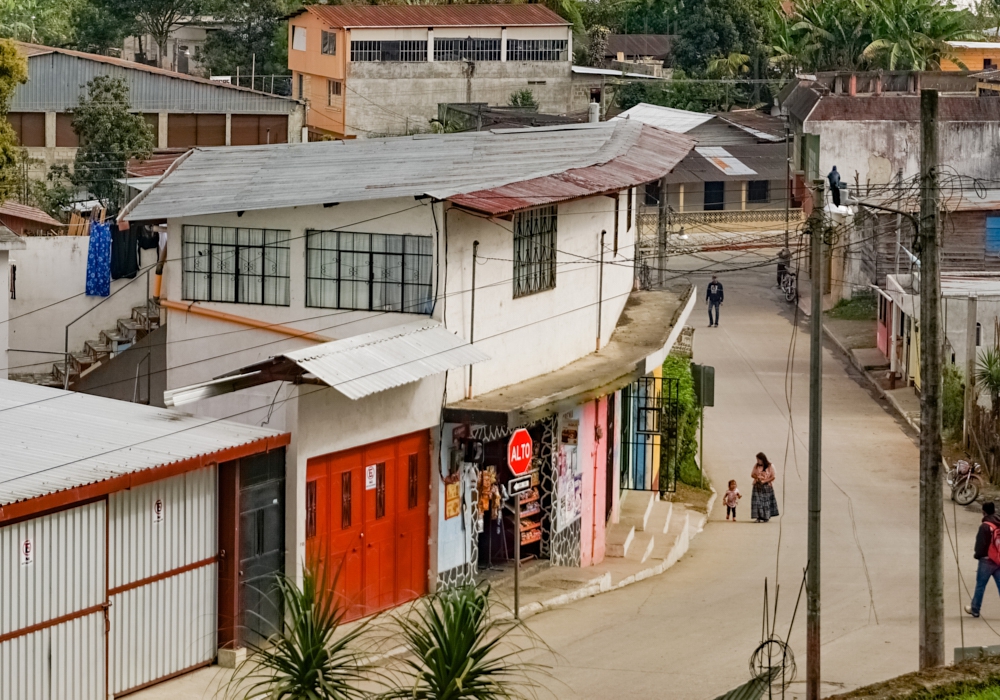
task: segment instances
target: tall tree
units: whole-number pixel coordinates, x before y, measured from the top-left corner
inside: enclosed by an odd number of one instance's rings
[[[141,115],[130,113],[129,88],[123,79],[106,76],[98,76],[87,83],[85,94],[81,95],[78,107],[74,110],[72,124],[81,141],[75,160],[73,182],[109,207],[118,202],[121,190],[116,180],[124,176],[129,159],[149,157],[154,144],[152,131]]]
[[[769,29],[765,10],[769,0],[762,2],[758,0],[685,0],[678,20],[677,41],[674,50],[674,65],[693,75],[705,75],[710,60],[735,54],[747,54],[750,65],[754,66],[770,53],[768,38]]]
[[[234,75],[239,67],[240,73],[250,76],[252,66],[258,75],[287,74],[287,52],[286,23],[283,19],[289,8],[284,0],[245,0],[239,1],[220,0],[205,7],[206,12],[221,20],[225,27],[210,34],[204,48],[203,61],[214,75]]]
[[[28,76],[26,60],[12,40],[4,39],[0,41],[0,202],[8,198],[17,190],[21,177],[21,153],[14,130],[7,118],[10,105],[17,86],[26,82]]]
[[[101,0],[109,12],[126,19],[134,25],[136,33],[150,35],[158,49],[158,65],[163,68],[167,42],[172,31],[182,25],[183,20],[197,15],[201,8],[201,0]]]

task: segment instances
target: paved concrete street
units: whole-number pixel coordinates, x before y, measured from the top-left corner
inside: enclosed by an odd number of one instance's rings
[[[737,524],[725,521],[725,508],[718,502],[704,531],[693,543],[690,553],[665,574],[624,589],[532,617],[529,624],[559,655],[552,675],[564,685],[552,687],[558,698],[656,697],[710,699],[749,679],[748,658],[761,639],[764,579],[769,578],[773,601],[776,564],[781,587],[777,631],[786,636],[806,557],[808,400],[808,333],[802,323],[793,335],[792,307],[777,297],[773,266],[719,275],[727,293],[719,328],[708,329],[702,304],[693,316],[696,361],[716,366],[716,406],[707,411],[705,452],[708,472],[717,489],[735,477],[744,495]],[[824,356],[823,607],[823,694],[848,689],[917,669],[918,637],[918,451],[914,434],[875,399],[828,345]],[[765,451],[778,468],[777,494],[782,517],[767,524],[749,523],[750,473],[756,451]],[[956,567],[946,539],[947,658],[960,641]],[[960,560],[966,582],[973,586],[975,565],[970,552],[979,517],[976,508],[957,510]],[[763,254],[728,252],[670,263],[700,269],[717,260],[719,269],[753,265]],[[790,638],[800,671],[791,695],[804,697],[805,651],[805,597]],[[965,619],[965,645],[999,644],[1000,638],[982,620]],[[1000,632],[1000,598],[992,587],[984,605],[984,614]],[[794,439],[790,441],[785,378],[790,386]],[[794,371],[785,375],[790,342],[794,342]],[[691,274],[704,295],[705,274]],[[953,516],[951,501],[945,502],[949,526]]]

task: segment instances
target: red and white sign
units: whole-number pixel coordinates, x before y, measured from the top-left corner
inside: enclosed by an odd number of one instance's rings
[[[529,470],[531,461],[533,454],[533,448],[531,436],[526,429],[521,428],[515,431],[509,440],[508,449],[508,465],[514,475],[520,475],[524,474]]]
[[[21,566],[31,565],[34,561],[34,549],[32,540],[30,538],[24,540],[21,545]]]

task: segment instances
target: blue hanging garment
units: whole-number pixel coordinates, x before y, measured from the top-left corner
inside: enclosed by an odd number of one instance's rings
[[[110,292],[111,272],[111,256],[112,242],[109,224],[93,222],[90,227],[90,238],[88,254],[86,285],[86,294],[93,296],[109,296]]]

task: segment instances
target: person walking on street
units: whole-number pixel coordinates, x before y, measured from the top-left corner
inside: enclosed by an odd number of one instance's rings
[[[706,300],[708,307],[709,323],[709,327],[718,327],[719,315],[719,311],[724,299],[724,293],[723,286],[713,274],[711,282],[707,285],[706,292]]]
[[[836,166],[833,166],[831,171],[827,177],[830,185],[833,204],[839,207],[841,203],[840,194],[840,188],[841,178]]]
[[[965,612],[974,617],[979,617],[982,603],[986,588],[991,578],[996,582],[1000,591],[1000,553],[995,545],[995,539],[1000,526],[1000,518],[996,515],[994,502],[984,502],[982,506],[983,518],[976,537],[974,548],[974,557],[978,562],[975,591],[970,605],[965,606]]]
[[[757,522],[767,522],[770,518],[779,516],[773,484],[776,478],[776,474],[773,466],[768,460],[765,454],[761,452],[756,455],[756,463],[752,471],[751,477],[753,482],[751,502],[751,517]]]

